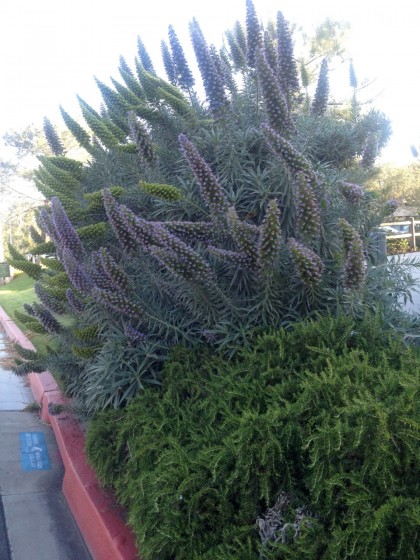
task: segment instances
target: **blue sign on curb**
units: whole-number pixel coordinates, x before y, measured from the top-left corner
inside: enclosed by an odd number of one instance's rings
[[[44,433],[42,432],[19,432],[20,441],[21,463],[23,471],[49,470],[51,466],[47,450]]]

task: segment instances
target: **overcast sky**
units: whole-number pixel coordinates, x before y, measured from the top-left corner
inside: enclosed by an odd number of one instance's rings
[[[157,65],[160,58],[160,41],[167,38],[167,26],[172,23],[186,47],[189,43],[188,24],[192,17],[197,18],[209,42],[220,45],[225,30],[233,25],[236,19],[245,19],[245,0],[216,0],[189,2],[182,0],[164,0],[143,2],[139,0],[120,0],[113,2],[101,0],[0,0],[0,50],[2,86],[0,90],[0,135],[11,128],[18,129],[32,123],[41,126],[44,115],[60,125],[59,104],[76,117],[76,93],[97,108],[99,99],[93,76],[107,82],[110,76],[118,78],[118,60],[121,53],[131,65],[136,52],[136,39],[139,34]],[[397,3],[374,0],[253,0],[263,22],[281,10],[286,18],[309,32],[326,17],[350,22],[351,30],[348,45],[359,80],[368,79],[375,80],[369,91],[376,97],[375,106],[385,111],[391,119],[394,132],[389,148],[384,153],[386,158],[402,163],[411,161],[410,144],[420,145],[419,61],[420,49],[420,11],[415,0],[401,0]]]

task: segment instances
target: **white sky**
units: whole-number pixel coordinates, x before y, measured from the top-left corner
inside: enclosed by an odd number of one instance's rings
[[[58,108],[60,104],[73,116],[77,116],[76,93],[96,108],[99,104],[99,96],[93,76],[107,82],[111,75],[119,80],[118,59],[121,53],[131,65],[136,52],[136,39],[140,35],[156,65],[160,66],[160,41],[167,38],[167,26],[173,25],[186,50],[189,44],[188,23],[193,17],[197,18],[208,41],[220,45],[224,31],[232,26],[236,19],[245,19],[245,0],[213,0],[189,2],[182,0],[116,0],[0,0],[0,72],[2,84],[0,90],[0,137],[10,128],[19,129],[32,122],[41,127],[43,117],[47,116],[52,122],[62,125]],[[382,0],[253,0],[258,13],[264,23],[280,9],[287,20],[300,26],[308,32],[327,17],[350,22],[351,30],[348,47],[353,59],[359,82],[366,78],[376,79],[371,89],[372,95],[381,92],[373,105],[385,111],[392,121],[394,133],[389,147],[384,153],[384,158],[399,163],[412,163],[410,143],[420,147],[419,59],[420,55],[420,10],[416,0],[401,0],[397,2]]]

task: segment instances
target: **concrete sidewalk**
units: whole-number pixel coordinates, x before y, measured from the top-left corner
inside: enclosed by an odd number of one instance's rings
[[[26,406],[34,403],[31,390],[26,385],[26,378],[19,378],[10,371],[11,354],[8,339],[4,333],[0,331],[0,560],[91,560],[90,556],[72,516],[61,490],[64,472],[63,464],[52,429],[40,420],[36,413],[23,411]]]

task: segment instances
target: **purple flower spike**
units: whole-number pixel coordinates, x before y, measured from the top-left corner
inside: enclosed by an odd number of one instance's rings
[[[192,142],[182,133],[179,137],[179,141],[183,150],[184,155],[190,166],[200,187],[200,191],[207,206],[210,210],[213,218],[219,223],[223,223],[228,208],[228,204],[226,196],[209,166],[200,155]]]
[[[280,212],[277,201],[273,200],[269,204],[262,224],[260,227],[260,235],[258,245],[258,262],[261,273],[271,274],[278,258],[281,241]]]
[[[73,254],[68,250],[63,250],[62,263],[66,271],[73,286],[81,293],[87,294],[93,289],[93,282],[91,276],[83,263],[74,258]]]
[[[312,288],[321,282],[324,265],[318,255],[308,248],[294,239],[290,237],[288,244],[289,249],[295,266],[296,272],[301,281],[307,286]]]
[[[345,182],[344,181],[337,184],[340,190],[344,197],[350,204],[355,205],[359,204],[364,197],[365,193],[363,189],[359,185],[351,183]]]
[[[69,288],[69,289],[66,290],[66,297],[68,302],[73,309],[76,313],[77,314],[81,312],[85,309],[85,305],[84,304],[76,295],[73,290]]]
[[[81,241],[69,219],[59,199],[54,196],[51,201],[52,220],[55,226],[55,229],[58,235],[59,241],[59,247],[62,249],[66,249],[72,253],[74,257],[79,259],[83,257],[84,251]]]

